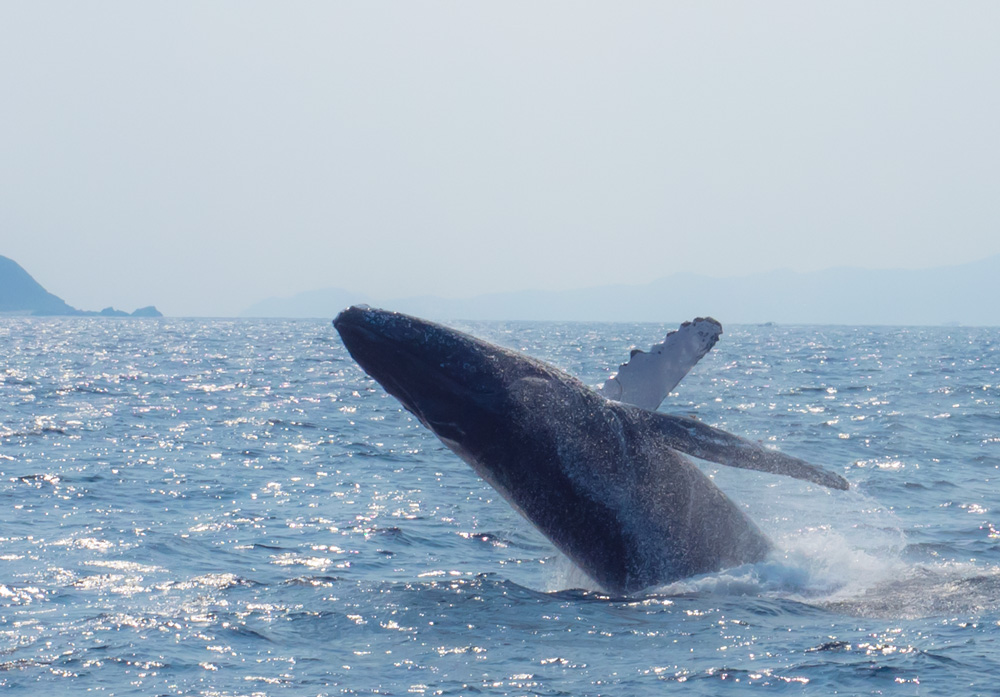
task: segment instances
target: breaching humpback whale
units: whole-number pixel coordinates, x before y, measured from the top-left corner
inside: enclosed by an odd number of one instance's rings
[[[333,322],[353,359],[470,466],[608,593],[625,594],[697,574],[761,560],[771,550],[771,542],[731,499],[681,453],[722,464],[788,475],[838,489],[849,487],[841,476],[694,420],[660,413],[607,398],[551,365],[449,328],[407,315],[357,305],[341,312]],[[700,356],[696,351],[682,361],[680,377]],[[703,355],[715,341],[705,334]],[[602,391],[614,394],[618,387],[606,384]]]

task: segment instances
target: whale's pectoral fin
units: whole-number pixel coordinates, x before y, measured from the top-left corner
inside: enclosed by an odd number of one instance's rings
[[[651,347],[649,351],[634,350],[629,361],[620,366],[618,373],[607,380],[597,391],[605,398],[630,404],[653,411],[657,409],[662,401],[699,360],[714,346],[722,332],[722,324],[709,317],[686,322],[678,329],[667,334],[664,341]]]
[[[697,458],[728,466],[756,470],[793,477],[836,489],[847,490],[850,484],[838,474],[775,450],[767,449],[756,443],[702,423],[693,419],[660,413],[642,412],[649,428],[663,438],[669,447]]]

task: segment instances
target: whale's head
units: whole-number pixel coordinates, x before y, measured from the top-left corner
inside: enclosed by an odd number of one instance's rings
[[[511,385],[525,378],[551,379],[555,370],[538,361],[441,325],[404,314],[358,305],[341,312],[333,322],[350,354],[362,368],[422,422],[452,447],[467,441],[469,435],[508,411]]]

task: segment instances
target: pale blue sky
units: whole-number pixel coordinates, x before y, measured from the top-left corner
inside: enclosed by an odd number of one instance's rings
[[[78,307],[157,305],[168,314],[231,315],[264,297],[334,286],[383,296],[429,294],[464,296],[500,290],[572,288],[609,283],[640,283],[684,269],[725,276],[777,268],[805,271],[845,265],[873,268],[917,268],[966,262],[1000,253],[1000,2],[844,2],[357,2],[33,2],[0,8],[0,253],[18,261],[46,287]]]

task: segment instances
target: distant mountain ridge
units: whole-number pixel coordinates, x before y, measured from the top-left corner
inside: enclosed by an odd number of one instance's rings
[[[677,273],[640,285],[606,285],[566,291],[520,291],[479,295],[466,298],[444,298],[429,296],[394,298],[368,297],[342,289],[316,290],[286,298],[269,298],[248,308],[241,317],[331,317],[348,305],[363,302],[430,318],[481,320],[654,321],[678,320],[706,314],[728,323],[838,324],[859,325],[949,325],[1000,326],[1000,254],[980,261],[954,266],[914,270],[874,270],[846,267],[803,273],[786,270],[753,273],[738,277],[718,278],[696,273]]]
[[[39,316],[113,316],[158,317],[163,316],[153,305],[138,309],[131,314],[109,307],[97,312],[79,310],[69,305],[65,301],[44,289],[26,270],[13,260],[4,256],[0,256],[0,314],[30,315]]]

